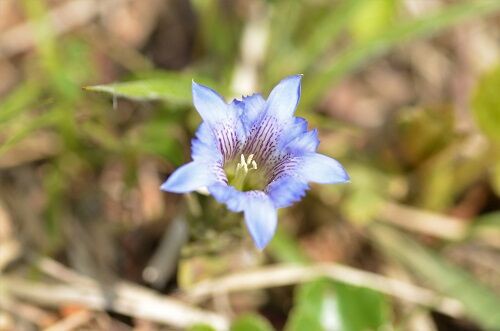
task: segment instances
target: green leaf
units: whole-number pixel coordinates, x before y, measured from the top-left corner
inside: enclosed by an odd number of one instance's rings
[[[151,74],[147,77],[132,81],[84,87],[85,90],[90,91],[101,92],[110,94],[114,97],[122,97],[139,101],[152,101],[156,100],[169,102],[174,104],[185,105],[190,105],[192,101],[191,94],[191,87],[193,79],[208,85],[214,87],[213,82],[207,82],[207,79],[196,77],[190,74],[169,72]]]
[[[369,60],[385,53],[395,46],[416,38],[426,37],[447,28],[469,19],[492,13],[500,9],[500,1],[479,0],[477,1],[464,1],[461,3],[444,7],[443,9],[421,18],[396,24],[384,32],[380,33],[377,37],[358,42],[353,44],[337,55],[327,64],[323,66],[313,75],[306,75],[304,78],[304,88],[302,96],[301,108],[306,109],[318,99],[326,90],[330,86],[338,81],[341,77],[358,68]]]
[[[500,212],[492,212],[480,216],[475,218],[472,223],[471,230],[470,234],[472,238],[480,240],[485,243],[490,242],[493,244],[498,243],[500,236]]]
[[[181,165],[184,159],[183,147],[179,139],[175,134],[175,130],[178,129],[175,124],[169,123],[162,119],[155,119],[140,125],[134,130],[129,132],[126,137],[132,147],[140,151],[163,157],[167,159],[176,165]]]
[[[273,255],[273,257],[282,262],[301,264],[304,264],[308,262],[308,258],[301,250],[294,238],[289,235],[284,231],[278,229],[273,239],[268,247],[269,252]]]
[[[486,136],[487,136],[493,141],[500,143],[500,99],[498,96],[500,89],[500,65],[493,70],[485,74],[480,80],[472,100],[472,106],[474,117],[478,126]]]
[[[497,157],[497,158],[490,171],[491,174],[490,177],[491,178],[490,183],[497,196],[500,196],[500,157]]]
[[[390,307],[384,296],[379,293],[369,289],[353,286],[325,279],[319,279],[301,286],[297,288],[295,304],[285,329],[288,331],[311,330],[334,330],[353,331],[380,330],[384,326],[389,325]]]
[[[337,308],[337,302],[334,293],[332,282],[326,279],[319,279],[317,280],[297,287],[296,292],[295,304],[285,328],[286,331],[314,330],[339,329],[339,318]],[[328,313],[328,317],[324,316]]]
[[[37,101],[39,107],[42,92],[42,88],[38,82],[34,80],[27,80],[9,94],[5,96],[0,104],[0,125],[7,123],[21,114],[32,110],[31,105]]]
[[[384,330],[384,326],[389,326],[390,316],[390,306],[384,295],[367,288],[356,287],[341,283],[335,281],[335,292],[338,304],[337,307],[342,326],[341,330],[346,331]]]
[[[191,80],[182,79],[176,80],[178,79],[149,79],[126,82],[103,85],[98,85],[86,87],[84,90],[108,93],[116,97],[117,96],[139,101],[163,100],[177,104],[190,104],[191,100]]]
[[[215,331],[215,329],[208,325],[204,324],[195,324],[187,329],[187,331]]]
[[[394,0],[379,0],[377,1],[368,1],[361,7],[359,9],[354,16],[351,22],[350,29],[355,40],[366,40],[375,37],[391,26],[395,17],[397,6],[397,2]]]
[[[242,316],[235,320],[231,327],[231,331],[273,331],[274,329],[268,321],[262,317],[258,315],[254,314],[247,314]]]
[[[371,224],[370,229],[373,237],[381,248],[389,255],[393,257],[439,291],[462,302],[465,308],[465,312],[474,320],[486,329],[490,330],[494,329],[500,325],[500,314],[498,314],[498,307],[500,307],[500,298],[496,296],[492,290],[480,283],[464,270],[456,266],[451,264],[433,251],[421,245],[404,234],[389,227],[378,224]]]
[[[297,48],[293,47],[292,35],[298,25],[302,28],[299,14],[305,12],[305,18],[311,21],[311,15],[309,11],[302,2],[290,2],[285,1],[274,7],[274,11],[276,15],[273,20],[273,24],[271,28],[271,34],[270,53],[273,58],[280,58],[285,60],[279,61],[272,61],[269,64],[270,75],[267,76],[273,81],[280,79],[285,75],[294,72],[300,73],[305,71],[309,65],[310,66],[317,62],[319,57],[324,54],[326,50],[330,48],[347,25],[354,14],[367,3],[372,2],[369,0],[350,0],[329,4],[322,9],[322,15],[313,21],[312,27],[308,29],[308,33],[304,33],[298,40]]]

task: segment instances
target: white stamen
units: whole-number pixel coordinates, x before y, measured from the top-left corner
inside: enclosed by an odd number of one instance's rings
[[[250,154],[247,159],[242,153],[240,156],[240,162],[236,166],[236,172],[233,180],[232,185],[238,189],[242,190],[245,186],[246,177],[249,171],[253,170],[257,170],[257,163],[253,158],[255,154]]]
[[[250,163],[251,165],[252,160],[254,156],[254,154],[250,154],[246,162],[248,166]]]
[[[256,170],[257,168],[257,164],[255,160],[253,159],[254,155],[255,154],[250,154],[246,160],[245,157],[242,153],[240,156],[240,163],[238,163],[236,167],[236,171],[237,173],[241,171],[242,169],[245,175],[251,170]]]

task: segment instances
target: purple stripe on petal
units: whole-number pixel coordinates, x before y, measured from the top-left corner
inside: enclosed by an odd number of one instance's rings
[[[222,155],[222,159],[224,163],[231,159],[240,152],[242,145],[244,141],[243,130],[241,123],[234,119],[234,122],[230,124],[220,125],[213,129],[213,134],[217,142],[217,146]]]
[[[262,164],[269,163],[268,158],[276,152],[279,137],[282,131],[280,124],[275,118],[266,116],[262,120],[261,122],[254,125],[250,131],[248,140],[247,140],[243,149],[243,154],[254,154],[256,159]]]

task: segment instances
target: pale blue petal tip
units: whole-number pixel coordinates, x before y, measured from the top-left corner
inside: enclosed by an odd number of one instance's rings
[[[289,76],[285,78],[276,85],[271,92],[267,101],[268,110],[269,114],[284,122],[292,117],[300,98],[301,90],[301,86],[300,84],[302,76],[300,75],[295,75],[293,76]]]
[[[275,234],[277,223],[277,211],[269,197],[262,192],[259,193],[255,192],[248,192],[245,201],[244,213],[246,225],[252,237],[257,248],[261,250],[265,248]]]
[[[185,193],[193,191],[205,186],[212,184],[215,178],[207,169],[207,165],[202,163],[190,162],[177,169],[161,186],[161,189],[168,192],[179,193]]]

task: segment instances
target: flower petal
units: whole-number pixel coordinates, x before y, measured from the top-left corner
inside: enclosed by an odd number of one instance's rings
[[[273,116],[281,121],[286,121],[292,117],[300,98],[301,87],[300,82],[303,75],[296,75],[294,76],[290,76],[284,79],[279,83],[274,88],[271,92],[267,101],[267,112],[268,116]]]
[[[265,112],[266,102],[263,97],[259,94],[253,94],[253,95],[242,98],[238,105],[241,110],[241,120],[244,126],[247,133],[248,133],[255,122],[261,119]]]
[[[198,112],[204,121],[212,125],[217,123],[223,121],[227,120],[230,115],[230,111],[228,106],[222,97],[215,91],[207,87],[192,81],[192,87],[193,103]]]
[[[246,225],[253,239],[255,244],[259,249],[263,249],[271,239],[275,232],[277,223],[277,210],[271,198],[262,191],[252,191],[242,192],[229,185],[222,183],[217,183],[208,187],[209,191],[216,200],[227,205],[228,209],[234,212],[239,212],[243,211],[245,219]]]
[[[245,204],[245,192],[242,192],[229,185],[225,183],[216,183],[208,187],[210,193],[218,202],[226,204],[228,209],[233,212],[239,212],[243,211]]]
[[[317,153],[307,153],[301,157],[300,165],[297,166],[297,173],[306,180],[309,181],[324,184],[329,184],[348,182],[350,179],[347,173],[341,164],[336,160],[327,156]]]
[[[287,207],[300,200],[305,196],[305,192],[309,189],[307,182],[295,176],[285,175],[274,181],[267,186],[266,191],[270,198],[273,202],[276,208],[283,208]]]
[[[298,136],[286,145],[286,151],[294,155],[300,155],[304,153],[311,152],[315,152],[319,144],[318,134],[317,129],[315,129],[304,133]]]
[[[160,189],[164,191],[178,193],[184,193],[193,191],[202,187],[211,185],[217,180],[218,176],[213,173],[209,164],[198,162],[190,162],[177,169],[161,186]]]
[[[214,160],[218,162],[223,163],[238,154],[242,144],[245,140],[245,130],[233,101],[233,107],[229,107],[229,105],[225,105],[227,112],[226,117],[210,122],[204,121],[199,127],[196,133],[196,138],[192,140],[192,156],[195,161],[200,160],[205,162]]]
[[[250,191],[245,193],[246,198],[244,210],[245,223],[258,249],[262,249],[267,245],[274,235],[277,225],[277,211],[270,198],[264,193],[260,191]]]
[[[194,161],[207,162],[222,162],[223,159],[221,151],[216,147],[217,145],[212,129],[210,128],[208,124],[203,122],[201,123],[196,132],[195,137],[191,142],[191,154]]]

